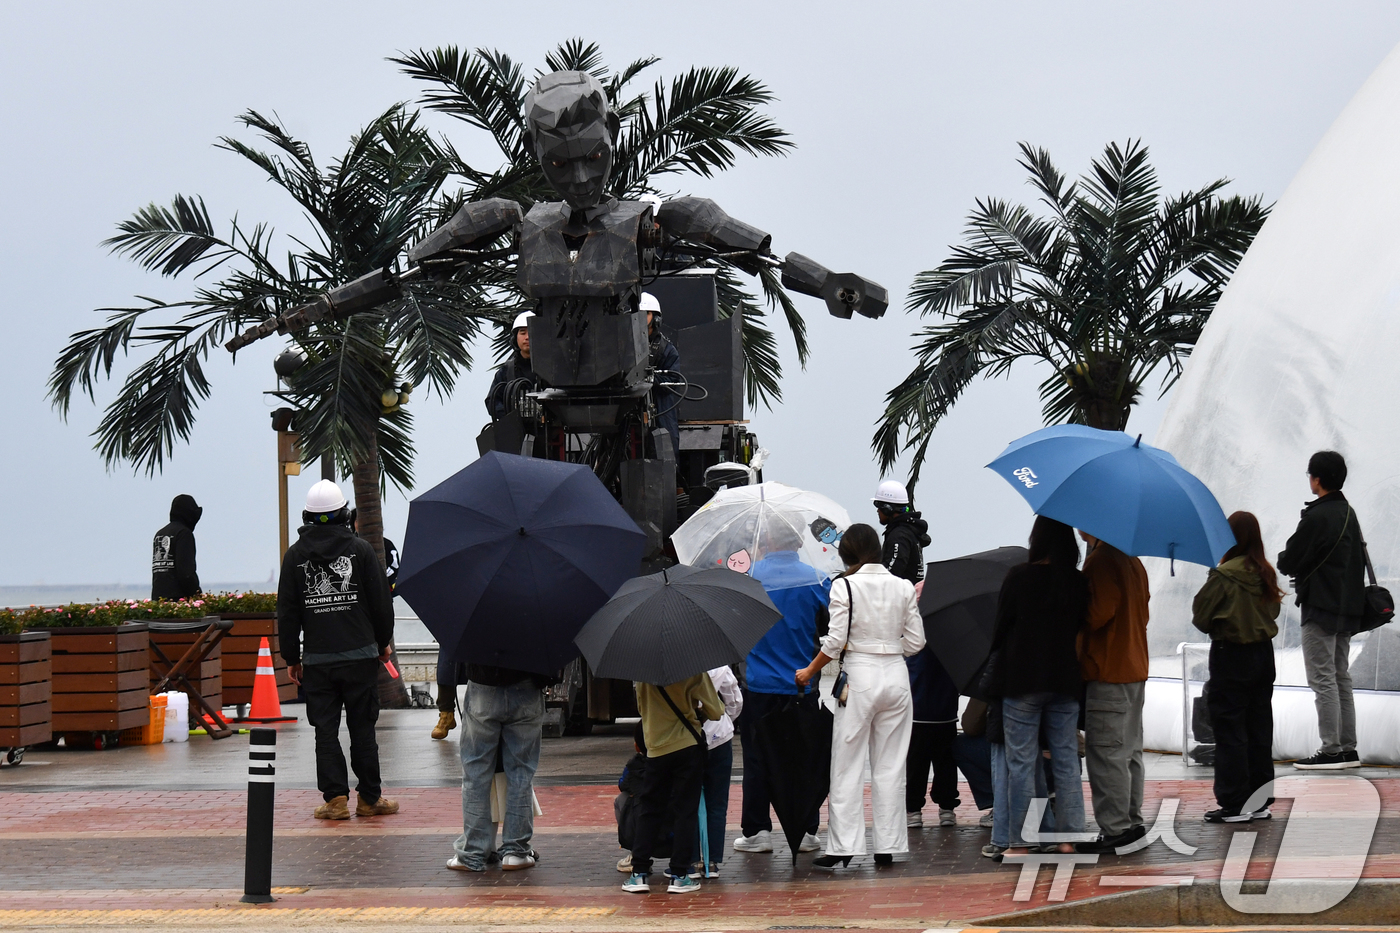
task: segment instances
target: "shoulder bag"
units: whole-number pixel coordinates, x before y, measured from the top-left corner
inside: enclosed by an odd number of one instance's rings
[[[844,645],[838,660],[838,673],[833,684],[831,694],[841,707],[846,707],[849,691],[848,675],[844,668],[844,660],[846,649]],[[848,614],[847,641],[849,642],[854,607],[852,590],[848,577],[844,581],[848,595]]]
[[[1358,633],[1371,631],[1392,621],[1394,614],[1394,600],[1388,589],[1379,585],[1369,555],[1369,551],[1363,539],[1363,551],[1369,584],[1365,587],[1365,604],[1358,629]]]
[[[704,756],[708,754],[708,744],[704,737],[702,732],[698,732],[691,724],[689,720],[671,698],[665,686],[657,685],[658,690],[665,701],[695,741]]]

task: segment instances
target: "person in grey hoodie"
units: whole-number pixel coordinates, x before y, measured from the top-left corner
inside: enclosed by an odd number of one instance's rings
[[[1214,792],[1219,807],[1204,814],[1208,822],[1243,822],[1271,817],[1268,805],[1250,812],[1242,808],[1254,792],[1273,780],[1272,740],[1273,726],[1271,702],[1275,675],[1273,644],[1283,592],[1278,588],[1276,572],[1266,559],[1259,524],[1254,514],[1238,510],[1227,519],[1237,541],[1210,574],[1193,601],[1193,625],[1211,637],[1207,705],[1216,740]]]

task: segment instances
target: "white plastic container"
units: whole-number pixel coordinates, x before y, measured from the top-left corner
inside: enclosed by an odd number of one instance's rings
[[[182,691],[174,691],[163,694],[167,701],[163,742],[172,742],[179,743],[188,742],[189,736],[188,729],[189,697]]]

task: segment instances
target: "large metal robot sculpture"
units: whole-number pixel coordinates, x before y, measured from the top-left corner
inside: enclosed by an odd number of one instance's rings
[[[408,270],[380,269],[249,329],[226,343],[231,352],[274,333],[286,334],[369,310],[402,297],[404,284],[423,279],[446,279],[470,264],[516,254],[518,283],[536,312],[529,322],[531,364],[543,387],[520,387],[510,404],[525,424],[506,442],[498,435],[497,449],[589,463],[648,534],[654,553],[675,525],[675,457],[669,434],[657,427],[657,400],[680,387],[650,367],[646,315],[638,312],[639,296],[656,277],[720,257],[755,275],[765,266],[781,270],[781,282],[790,290],[824,299],[832,316],[880,318],[889,303],[885,288],[855,274],[837,274],[797,252],[780,259],[771,254],[769,234],[731,217],[710,200],[685,196],[660,203],[619,200],[607,194],[619,121],[597,79],[585,72],[565,71],[542,76],[525,98],[526,140],[562,201],[538,202],[526,212],[514,201],[498,198],[466,203],[449,222],[408,251]]]

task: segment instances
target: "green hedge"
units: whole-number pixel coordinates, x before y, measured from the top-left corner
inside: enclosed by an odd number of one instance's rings
[[[266,613],[276,611],[276,593],[208,593],[190,600],[112,600],[100,603],[76,603],[59,607],[46,608],[33,606],[19,609],[0,609],[0,634],[14,634],[31,628],[58,627],[111,626],[130,620],[195,618],[224,613]]]

